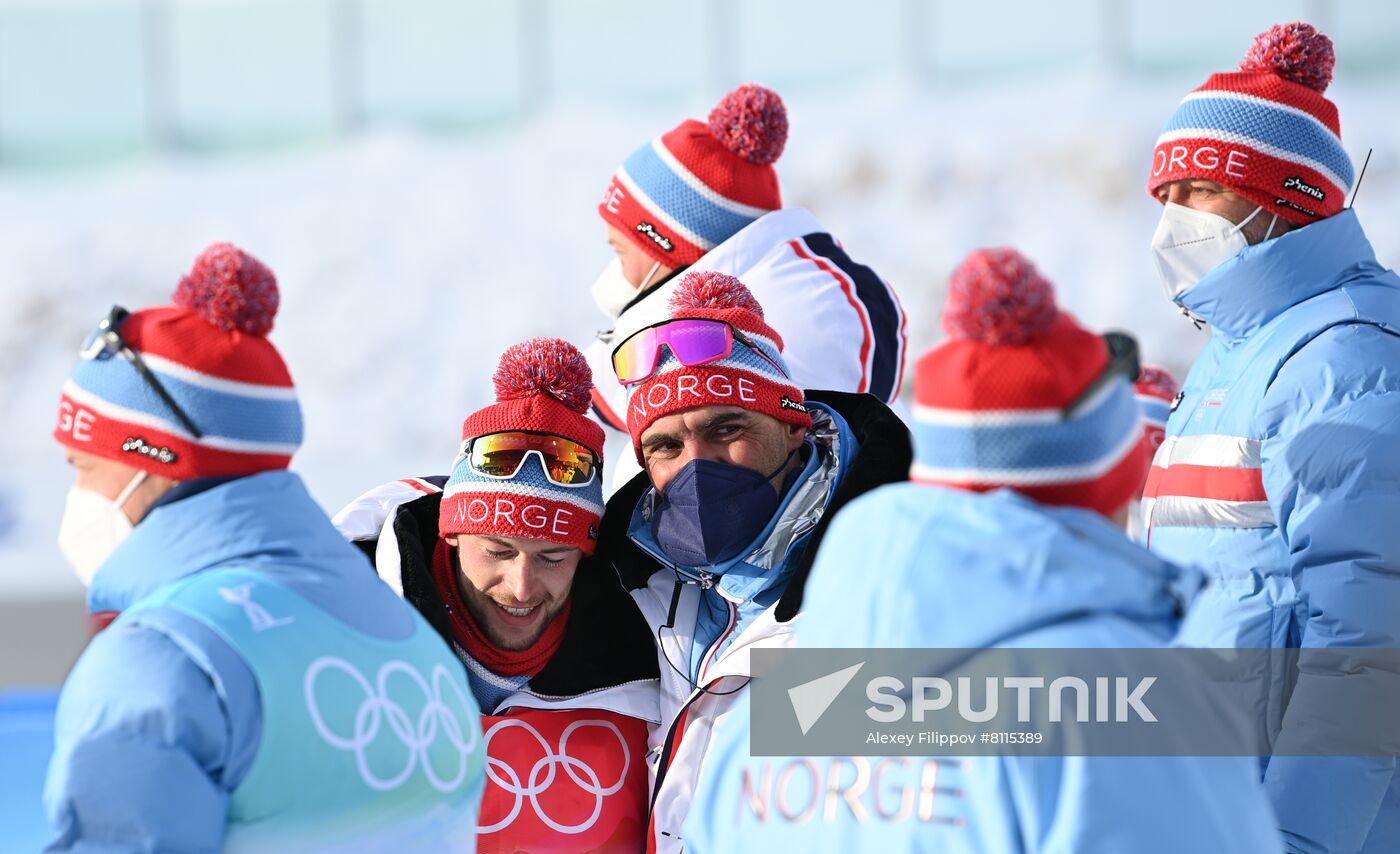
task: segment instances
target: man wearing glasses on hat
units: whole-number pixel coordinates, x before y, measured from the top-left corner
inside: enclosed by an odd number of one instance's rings
[[[779,334],[764,321],[763,308],[738,278],[713,272],[690,272],[679,281],[669,301],[669,318],[630,335],[613,352],[613,367],[627,394],[626,416],[637,459],[645,470],[610,498],[599,542],[599,553],[613,564],[652,630],[660,662],[662,726],[654,738],[652,803],[647,842],[651,850],[676,850],[702,756],[715,733],[722,730],[750,678],[748,652],[757,647],[787,646],[811,561],[831,516],[846,502],[876,486],[906,479],[912,455],[908,430],[883,402],[868,394],[801,391],[789,376]]]
[[[95,328],[62,392],[55,434],[76,473],[59,534],[59,547],[88,588],[89,611],[113,621],[94,638],[68,678],[60,698],[45,803],[56,833],[49,850],[210,851],[231,848],[294,850],[465,850],[474,842],[484,759],[477,712],[460,665],[422,619],[369,574],[288,466],[302,436],[301,410],[286,366],[268,338],[278,303],[276,280],[265,266],[233,245],[217,243],[201,254],[168,305],[131,313],[116,307]]]
[[[504,353],[494,376],[497,402],[467,417],[449,477],[410,478],[380,487],[356,500],[335,517],[341,532],[373,557],[378,573],[426,616],[467,667],[473,694],[484,712],[488,781],[480,815],[480,851],[553,850],[636,851],[641,845],[647,794],[646,753],[650,728],[659,722],[657,665],[648,629],[608,565],[593,558],[602,511],[602,427],[586,416],[592,389],[591,372],[581,351],[563,340],[538,338],[513,346]]]

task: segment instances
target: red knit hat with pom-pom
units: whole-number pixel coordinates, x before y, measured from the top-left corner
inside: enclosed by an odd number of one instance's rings
[[[683,275],[669,299],[670,320],[699,319],[723,322],[736,331],[730,353],[721,359],[694,366],[683,365],[667,345],[660,352],[653,375],[645,381],[628,386],[627,424],[638,459],[642,463],[641,436],[657,419],[678,411],[713,405],[734,406],[766,414],[782,422],[807,426],[812,424],[801,390],[794,384],[782,355],[783,345],[780,335],[765,322],[762,307],[746,286],[733,276],[707,271],[695,271]]]
[[[512,346],[503,353],[493,378],[497,402],[467,416],[462,427],[462,444],[445,487],[439,517],[440,534],[487,534],[540,540],[580,547],[587,555],[593,552],[603,508],[601,469],[604,435],[601,425],[587,417],[593,384],[591,371],[583,354],[573,345],[560,339],[536,338]],[[530,439],[502,449],[504,469],[520,464],[513,475],[490,475],[473,467],[470,452],[472,441],[495,433],[531,433]],[[544,466],[551,466],[557,480],[578,475],[585,465],[593,469],[591,479],[576,485],[554,482]],[[552,437],[564,438],[591,451],[594,459],[585,459]]]
[[[615,171],[598,209],[604,220],[626,234],[653,259],[671,268],[691,265],[710,250],[758,218],[782,206],[777,177],[772,165],[780,156],[787,140],[788,122],[785,106],[776,92],[755,84],[745,84],[727,94],[704,121],[688,120],[638,149]]]
[[[1011,488],[1046,504],[1082,506],[1110,515],[1139,494],[1149,462],[1141,439],[1140,413],[1129,378],[1106,375],[1111,363],[1106,342],[1057,307],[1052,286],[1023,255],[1010,248],[974,250],[953,274],[942,321],[949,338],[923,355],[915,366],[914,428],[916,457],[911,473],[912,480],[977,491]]]
[[[1323,96],[1331,80],[1335,59],[1332,41],[1309,24],[1299,22],[1275,26],[1256,37],[1236,71],[1215,74],[1182,101],[1156,141],[1147,188],[1153,196],[1163,184],[1186,179],[1206,179],[1222,185],[1284,219],[1301,224],[1340,213],[1353,183],[1353,165],[1342,145],[1337,107]]]
[[[82,358],[63,388],[54,437],[65,445],[177,480],[216,476],[234,476],[287,467],[303,436],[302,416],[293,382],[279,353],[267,339],[280,301],[275,277],[263,263],[232,244],[216,243],[200,254],[173,294],[171,305],[124,314],[116,310],[91,334],[80,351]]]

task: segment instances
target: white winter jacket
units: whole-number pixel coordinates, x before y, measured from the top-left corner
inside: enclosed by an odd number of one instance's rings
[[[902,379],[906,342],[906,319],[893,288],[870,268],[854,261],[807,209],[789,208],[764,215],[700,258],[689,270],[718,272],[739,277],[764,308],[765,321],[784,338],[784,359],[798,388],[870,393],[889,405],[907,421],[906,413],[896,404]],[[667,319],[669,297],[682,276],[675,276],[631,303],[616,320],[613,329],[600,334],[584,351],[595,379],[593,414],[608,428],[626,433],[626,390],[616,382],[611,362],[612,350],[634,332]],[[632,453],[610,454],[610,494],[641,470]]]

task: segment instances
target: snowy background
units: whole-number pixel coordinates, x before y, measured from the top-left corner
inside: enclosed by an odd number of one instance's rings
[[[779,88],[788,105],[792,134],[778,169],[787,205],[809,207],[851,251],[894,283],[910,316],[911,359],[936,340],[945,276],[972,247],[1009,244],[1024,250],[1058,286],[1061,302],[1093,326],[1134,330],[1149,358],[1183,373],[1205,339],[1162,298],[1146,252],[1160,210],[1143,189],[1155,134],[1180,98],[1212,71],[1232,69],[1255,33],[1276,21],[1314,19],[1336,40],[1340,63],[1330,95],[1341,109],[1344,141],[1357,166],[1374,147],[1357,208],[1383,262],[1400,265],[1400,4],[1385,2],[1150,2],[960,2],[929,0],[655,0],[646,4],[572,0],[501,3],[406,0],[0,0],[0,434],[0,650],[0,687],[17,680],[13,653],[35,642],[6,636],[7,614],[56,602],[77,615],[81,591],[53,544],[70,476],[50,435],[58,391],[83,336],[115,301],[132,308],[164,302],[197,253],[211,241],[233,240],[276,270],[284,301],[272,337],[291,367],[307,418],[306,445],[293,463],[329,512],[383,480],[446,470],[465,414],[489,401],[489,377],[499,351],[528,335],[559,335],[583,344],[602,324],[587,289],[610,256],[594,207],[613,169],[635,146],[687,117],[702,117],[729,86],[749,79]],[[76,619],[51,629],[70,643]]]

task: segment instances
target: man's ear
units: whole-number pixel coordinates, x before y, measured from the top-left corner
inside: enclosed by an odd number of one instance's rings
[[[787,439],[787,446],[790,452],[799,447],[805,439],[807,428],[798,424],[786,424],[788,432]]]

